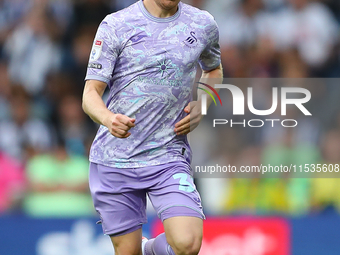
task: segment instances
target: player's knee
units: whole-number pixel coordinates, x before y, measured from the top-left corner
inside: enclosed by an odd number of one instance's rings
[[[179,238],[173,242],[173,250],[175,251],[176,255],[196,255],[198,254],[201,247],[202,239],[203,238],[199,235],[186,235],[188,236],[183,236]]]

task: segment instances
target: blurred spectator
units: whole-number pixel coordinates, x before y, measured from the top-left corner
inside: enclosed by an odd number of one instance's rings
[[[284,6],[287,1],[288,0],[262,0],[264,4],[266,9],[270,11],[276,11],[283,7],[284,7]]]
[[[290,49],[292,50],[287,50],[283,52],[281,52],[278,60],[278,64],[280,68],[279,78],[280,77],[290,79],[305,78],[310,76],[309,70],[307,64],[302,60],[300,55],[298,51],[295,49]]]
[[[181,1],[187,4],[189,4],[201,9],[202,8],[205,1],[203,0],[185,0]]]
[[[118,0],[111,0],[111,6],[113,11],[120,10],[129,6],[137,1],[138,0],[126,0],[122,1]]]
[[[298,166],[306,164],[316,164],[320,157],[318,148],[311,143],[301,141],[297,136],[299,133],[294,129],[282,128],[282,134],[281,141],[272,144],[264,148],[263,155],[263,165],[280,166]],[[293,214],[305,214],[310,208],[310,179],[306,179],[306,177],[311,177],[305,173],[301,174],[298,170],[296,173],[292,171],[290,175],[282,173],[271,173],[265,176],[271,178],[276,177],[281,179],[277,179],[277,183],[282,183],[282,179],[283,179],[290,178],[284,181],[288,183],[285,188],[286,193],[285,197],[287,205],[287,211]],[[275,190],[276,183],[272,181],[271,189]],[[274,197],[272,202],[276,202]]]
[[[7,66],[3,63],[0,62],[0,78],[1,76],[0,85],[0,121],[4,120],[9,118],[10,114],[9,98],[10,96],[10,83]]]
[[[92,215],[94,211],[90,194],[88,188],[88,169],[89,165],[87,158],[80,156],[74,156],[67,153],[64,142],[59,142],[58,146],[50,154],[41,154],[34,157],[27,163],[27,177],[29,185],[29,192],[24,201],[24,211],[29,215],[36,217],[75,217]]]
[[[1,49],[4,42],[10,31],[18,24],[21,19],[26,13],[31,6],[32,1],[28,0],[0,0],[0,58],[1,56]]]
[[[230,180],[230,192],[229,196],[225,197],[224,203],[225,211],[231,213],[257,213],[261,208],[260,199],[264,198],[266,194],[260,188],[261,180],[256,178],[259,177],[257,173],[253,173],[252,176],[247,176],[250,178],[234,178]],[[234,155],[238,155],[236,160],[238,161],[237,165],[242,166],[240,165],[255,166],[261,164],[261,147],[249,146]],[[271,207],[268,211],[273,209]],[[232,165],[236,165],[235,163]]]
[[[25,18],[25,22],[21,23],[11,34],[7,39],[5,45],[5,53],[9,61],[9,73],[12,81],[22,84],[29,93],[35,95],[41,92],[44,87],[46,78],[49,73],[59,68],[61,59],[61,50],[55,41],[60,34],[59,28],[53,19],[48,13],[44,5],[35,5],[30,11]]]
[[[241,1],[239,0],[205,0],[207,1],[203,1],[203,8],[212,14],[219,25],[223,24],[223,21],[225,16],[229,9],[234,8],[236,4],[237,4]]]
[[[226,77],[238,78],[242,78],[249,77],[249,63],[247,63],[247,54],[235,45],[221,45],[221,52],[223,57],[222,60],[224,75]]]
[[[110,8],[110,4],[108,0],[81,0],[75,2],[74,6],[73,27],[73,33],[84,27],[92,27],[92,30],[97,28],[106,15],[110,14],[111,12]],[[126,1],[118,1],[121,2],[130,2],[125,0]]]
[[[20,208],[20,204],[25,188],[26,183],[25,182],[24,169],[22,165],[17,161],[10,157],[6,155],[0,150],[0,214],[9,211],[17,210]]]
[[[0,149],[1,149],[13,157],[20,160],[24,160],[26,157],[24,149],[27,147],[31,147],[38,152],[44,152],[50,148],[51,148],[53,141],[53,134],[50,128],[43,121],[32,116],[31,108],[32,104],[31,98],[21,86],[16,86],[12,85],[10,99],[11,115],[11,120],[4,120],[0,122]]]
[[[254,75],[265,77],[274,75],[273,57],[275,56],[275,48],[270,39],[264,36],[260,38],[260,34],[264,27],[268,27],[269,20],[263,10],[263,4],[261,0],[243,0],[238,2],[239,4],[231,4],[217,20],[219,24],[223,24],[223,28],[220,29],[220,39],[222,58],[225,76],[230,77],[237,78],[254,77]]]
[[[244,47],[253,45],[256,41],[258,34],[258,28],[260,20],[262,16],[260,11],[263,6],[261,0],[242,0],[241,4],[227,10],[224,15],[224,20],[220,22],[223,23],[223,29],[221,29],[220,34],[221,45],[224,47],[229,46],[236,45],[240,47]]]
[[[271,18],[272,26],[268,34],[268,31],[263,31],[262,33],[270,36],[275,43],[278,50],[285,50],[293,48],[297,49],[303,61],[309,66],[315,69],[321,68],[330,58],[335,46],[338,42],[339,26],[334,17],[334,16],[326,6],[320,3],[307,0],[289,0],[291,8],[284,9],[278,14],[274,13]]]
[[[322,2],[326,4],[335,15],[337,18],[339,22],[340,20],[340,2],[337,0],[322,0]]]
[[[307,76],[311,75],[324,77],[328,75],[334,75],[334,71],[338,61],[335,54],[336,45],[339,43],[339,25],[334,16],[326,6],[318,2],[313,2],[309,0],[289,0],[289,8],[276,8],[283,6],[282,2],[276,2],[271,5],[266,2],[265,4],[276,11],[265,11],[262,0],[243,0],[236,4],[230,5],[218,19],[219,23],[224,25],[220,32],[220,39],[222,54],[222,60],[225,67],[225,74],[232,77],[257,77],[256,73],[264,69],[265,73],[261,76],[277,77],[275,59],[276,53],[281,53],[296,49],[304,64],[310,69],[311,73],[307,72]],[[248,70],[242,71],[241,75],[234,71],[239,65],[241,62],[241,67]],[[236,63],[236,65],[231,65],[228,63]]]
[[[249,60],[250,64],[249,71],[249,77],[263,78],[278,77],[279,67],[277,61],[278,58],[275,46],[269,38],[265,37],[260,37],[249,51]],[[271,93],[270,89],[269,90]]]
[[[322,173],[315,177],[321,177],[312,180],[312,204],[316,210],[320,211],[325,209],[328,207],[335,207],[340,213],[340,179],[336,178],[322,178]],[[335,129],[327,132],[322,139],[321,143],[322,153],[322,160],[317,163],[332,165],[334,169],[336,164],[340,165],[340,130]]]
[[[44,0],[42,1],[46,1],[48,10],[53,16],[58,23],[60,28],[62,29],[62,32],[66,32],[66,30],[71,24],[73,17],[73,5],[72,0]]]
[[[80,155],[86,155],[86,144],[88,137],[92,137],[92,135],[95,131],[92,124],[87,122],[87,118],[83,111],[81,107],[81,99],[73,95],[67,95],[62,98],[59,104],[58,109],[58,119],[59,121],[57,126],[59,135],[65,141],[67,150],[70,153]]]

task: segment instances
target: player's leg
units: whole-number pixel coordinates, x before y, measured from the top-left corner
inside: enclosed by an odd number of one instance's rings
[[[200,249],[202,241],[203,229],[203,222],[202,218],[196,217],[180,216],[172,217],[167,219],[163,222],[165,233],[161,234],[154,239],[149,240],[146,244],[145,247],[144,255],[197,255]],[[176,209],[180,209],[179,207]]]
[[[173,217],[168,219],[163,222],[165,231],[165,233],[161,234],[154,239],[146,243],[146,247],[145,249],[148,253],[143,254],[148,255],[197,255],[200,249],[202,241],[203,223],[202,219],[195,217]]]
[[[174,217],[166,219],[163,223],[164,225],[166,239],[167,241],[174,251],[176,255],[197,255],[201,247],[202,242],[203,230],[203,221],[201,218],[193,217],[187,217],[183,216],[181,217]]]
[[[203,224],[204,215],[202,211],[200,197],[190,175],[190,166],[183,163],[167,164],[162,175],[157,177],[162,180],[154,187],[149,189],[148,193],[151,201],[164,224],[165,234],[160,235],[146,243],[144,255],[197,255],[200,249],[202,240]]]
[[[146,194],[145,190],[139,188],[139,181],[134,172],[126,168],[124,172],[120,169],[112,168],[97,164],[91,163],[90,168],[90,189],[96,211],[99,213],[104,234],[109,235],[113,243],[116,255],[141,255],[142,225],[147,222],[146,215]]]
[[[115,236],[110,236],[114,247],[114,254],[117,255],[142,255],[141,243],[142,237],[142,231],[143,230],[139,229],[135,231],[134,232],[123,235]]]

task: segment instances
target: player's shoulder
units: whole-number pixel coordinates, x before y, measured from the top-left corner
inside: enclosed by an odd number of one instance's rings
[[[208,11],[199,9],[199,8],[192,6],[188,4],[182,3],[182,14],[193,19],[197,22],[200,23],[204,23],[214,25],[216,24],[214,17]]]

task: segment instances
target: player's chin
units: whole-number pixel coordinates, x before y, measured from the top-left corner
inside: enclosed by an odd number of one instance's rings
[[[170,10],[174,8],[179,4],[180,0],[163,0],[162,2],[163,8]]]

